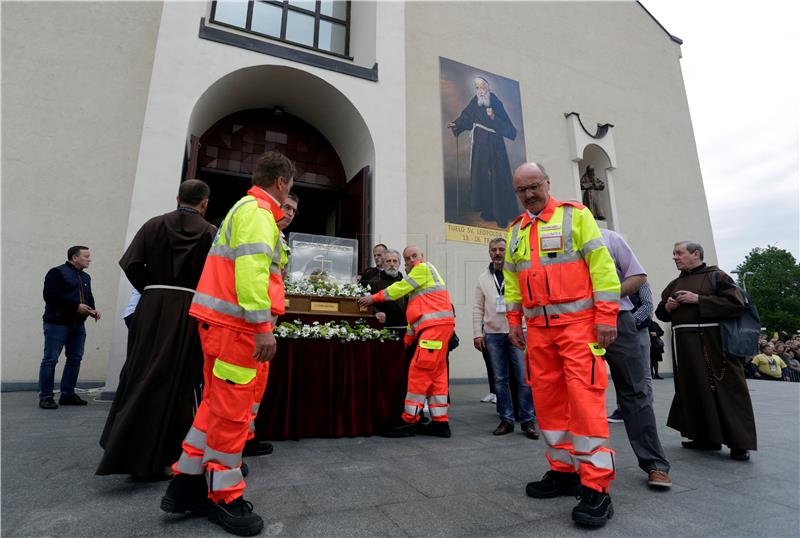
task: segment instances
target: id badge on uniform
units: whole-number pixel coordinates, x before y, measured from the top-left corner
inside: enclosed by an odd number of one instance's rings
[[[542,226],[539,230],[540,252],[554,252],[563,250],[563,236],[562,227],[559,223],[555,225]]]
[[[778,369],[776,361],[772,362],[769,362],[770,371],[772,372],[776,372]]]
[[[504,313],[507,311],[504,296],[497,296],[496,299],[496,312],[499,313]]]

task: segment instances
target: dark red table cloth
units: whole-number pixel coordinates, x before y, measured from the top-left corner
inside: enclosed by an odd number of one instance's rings
[[[386,431],[398,420],[403,409],[407,375],[403,342],[355,342],[343,343],[338,340],[279,339],[276,357],[270,363],[268,382],[256,420],[256,437],[260,440],[280,440],[316,437],[332,438],[337,437],[374,435]]]

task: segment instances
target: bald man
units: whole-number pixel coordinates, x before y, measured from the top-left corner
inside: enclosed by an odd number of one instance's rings
[[[513,175],[513,186],[525,212],[512,223],[508,233],[504,271],[509,337],[518,348],[526,348],[527,365],[541,432],[548,446],[547,457],[551,468],[540,481],[528,483],[525,491],[530,497],[543,498],[580,494],[580,503],[573,509],[572,517],[579,525],[602,526],[614,514],[608,488],[614,476],[614,464],[605,412],[606,368],[602,355],[615,338],[620,296],[620,283],[613,261],[591,212],[578,202],[560,202],[550,196],[550,180],[543,166],[537,163],[525,163]],[[523,318],[527,328],[527,348],[522,331]]]
[[[359,305],[368,306],[376,302],[399,299],[409,294],[406,316],[409,323],[405,339],[406,347],[416,343],[416,348],[408,373],[408,384],[404,410],[399,424],[385,435],[392,437],[403,437],[418,434],[451,437],[448,415],[448,381],[446,360],[448,344],[454,333],[455,321],[452,303],[444,281],[437,269],[431,263],[426,261],[423,252],[417,246],[407,246],[403,252],[407,276],[377,293],[359,299]],[[423,407],[427,398],[432,421],[420,427]]]

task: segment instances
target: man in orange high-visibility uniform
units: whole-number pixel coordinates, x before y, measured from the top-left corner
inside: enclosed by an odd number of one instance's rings
[[[172,513],[207,512],[209,519],[231,533],[244,536],[256,534],[264,527],[262,519],[242,496],[245,486],[241,470],[241,457],[251,421],[253,401],[260,401],[266,382],[269,361],[274,357],[277,344],[272,332],[276,315],[283,313],[284,291],[279,268],[282,250],[277,222],[284,216],[280,208],[292,186],[295,168],[289,159],[277,152],[267,152],[255,164],[251,190],[232,207],[223,221],[207,257],[189,313],[197,319],[204,356],[204,396],[193,423],[183,442],[183,454],[173,466],[175,475],[161,502],[162,510]]]
[[[529,483],[525,491],[531,497],[546,498],[580,493],[580,503],[573,509],[572,517],[579,525],[602,526],[614,513],[607,487],[614,476],[613,452],[609,447],[605,403],[607,373],[602,354],[615,338],[620,296],[620,284],[612,257],[603,241],[597,224],[588,209],[576,202],[560,202],[549,196],[550,181],[542,165],[527,162],[514,171],[513,186],[526,211],[512,223],[508,233],[505,266],[505,297],[511,340],[517,347],[524,348],[522,324],[524,314],[527,331],[527,365],[541,432],[548,445],[547,456],[551,468],[541,481]]]
[[[408,245],[403,252],[407,276],[377,293],[359,299],[359,304],[365,306],[388,300],[397,300],[409,294],[406,316],[409,324],[405,338],[406,347],[417,341],[415,353],[408,371],[408,383],[402,422],[387,434],[394,437],[411,436],[417,433],[445,437],[451,437],[448,416],[448,385],[447,358],[448,344],[454,333],[455,319],[451,300],[443,279],[437,269],[430,263],[425,261],[424,253],[417,247]],[[427,397],[432,420],[420,428],[419,424]]]

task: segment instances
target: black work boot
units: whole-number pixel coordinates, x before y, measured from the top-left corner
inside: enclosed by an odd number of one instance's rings
[[[407,437],[416,435],[419,427],[418,423],[410,423],[402,421],[391,429],[383,434],[386,437],[392,438]]]
[[[161,501],[160,508],[164,511],[170,513],[179,513],[190,512],[201,515],[205,515],[213,504],[208,498],[208,486],[204,475],[176,474],[172,479]]]
[[[613,516],[613,505],[609,494],[604,492],[598,491],[582,485],[579,504],[572,510],[572,519],[577,523],[584,526],[599,527],[604,526],[608,520]]]
[[[551,470],[546,472],[541,481],[528,483],[526,487],[526,494],[531,497],[541,499],[562,496],[575,496],[579,495],[581,491],[580,478],[577,473],[567,472],[562,472]]]
[[[451,432],[448,421],[432,421],[420,426],[418,430],[418,435],[436,436],[444,438],[451,438]]]
[[[251,439],[245,443],[242,455],[246,457],[268,455],[272,453],[274,449],[273,445],[266,441],[259,441],[255,439]]]
[[[227,532],[240,536],[249,536],[257,534],[263,529],[263,520],[259,515],[253,512],[253,504],[239,497],[228,503],[221,502],[213,505],[208,516],[209,521],[219,525],[224,528]]]

